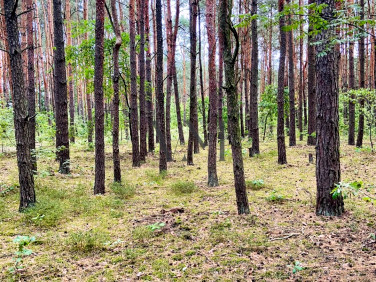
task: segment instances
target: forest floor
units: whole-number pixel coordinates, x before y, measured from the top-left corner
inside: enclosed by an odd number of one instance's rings
[[[251,159],[244,155],[245,173],[249,185],[248,193],[251,215],[237,216],[231,157],[227,149],[226,161],[218,163],[219,188],[207,188],[207,149],[194,156],[195,166],[186,166],[186,162],[182,161],[186,148],[178,145],[174,157],[176,161],[169,164],[167,175],[159,176],[157,155],[149,156],[141,168],[131,168],[130,144],[121,146],[122,187],[112,185],[112,167],[111,146],[106,147],[106,194],[102,196],[93,196],[94,168],[94,152],[85,149],[84,145],[73,145],[71,151],[71,175],[62,175],[56,172],[57,164],[48,149],[38,162],[39,174],[35,179],[38,204],[24,213],[18,213],[18,188],[12,188],[18,181],[15,153],[0,155],[0,265],[0,281],[15,280],[110,281],[157,280],[178,281],[272,281],[276,280],[321,281],[376,281],[376,244],[371,234],[375,233],[376,222],[374,205],[357,197],[345,199],[346,214],[338,218],[315,216],[315,165],[308,162],[308,153],[314,153],[314,148],[306,146],[301,142],[294,148],[287,148],[288,165],[277,165],[276,143],[261,143],[261,155]],[[359,150],[342,144],[341,151],[342,181],[362,180],[365,185],[376,185],[376,156],[367,150]],[[13,272],[9,269],[14,266],[18,245],[13,241],[17,235],[35,236],[36,240],[25,248],[32,250],[32,254],[24,256],[19,265],[24,268]],[[195,186],[189,185],[189,181],[194,182]]]

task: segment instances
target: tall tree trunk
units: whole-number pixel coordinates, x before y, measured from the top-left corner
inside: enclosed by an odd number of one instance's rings
[[[300,37],[299,42],[299,99],[298,118],[299,136],[299,140],[303,142],[303,94],[304,90],[303,86],[304,84],[303,63],[303,26],[301,23],[299,30]],[[299,0],[299,7],[303,8],[302,7],[303,5],[303,1]],[[302,23],[304,17],[300,16],[299,15],[299,19]]]
[[[278,108],[277,133],[278,157],[278,164],[287,164],[285,141],[284,118],[284,76],[285,72],[286,50],[286,33],[284,29],[285,27],[285,17],[281,16],[279,20],[280,42],[280,54],[278,76],[278,94],[277,98]],[[278,5],[278,11],[281,13],[284,9],[284,0],[279,0]]]
[[[288,73],[289,89],[289,111],[290,115],[289,119],[290,123],[289,128],[289,146],[295,146],[296,144],[296,135],[295,120],[296,116],[295,111],[295,87],[294,66],[295,68],[294,61],[294,50],[293,33],[291,29],[289,32],[288,30],[289,57],[289,69]],[[290,27],[292,23],[291,20],[291,15],[288,15],[288,24]],[[290,3],[291,0],[286,0],[287,4],[291,4]]]
[[[162,13],[161,0],[156,0],[156,27],[157,47],[156,78],[156,94],[158,102],[157,103],[157,122],[159,125],[159,133],[157,130],[157,134],[159,134],[160,148],[159,168],[160,172],[167,171],[167,163],[166,150],[167,152],[166,140],[164,106],[163,80],[163,44],[162,21]]]
[[[198,41],[199,49],[199,66],[200,86],[201,97],[202,115],[203,124],[204,142],[204,146],[208,146],[208,137],[206,121],[206,116],[204,88],[203,76],[202,57],[202,49],[201,44],[202,46],[201,33],[201,10],[199,5],[197,5],[198,9],[198,23],[199,43]]]
[[[4,3],[5,20],[7,33],[7,38],[9,51],[11,75],[13,88],[13,107],[16,145],[17,153],[17,161],[19,174],[20,194],[20,203],[19,210],[21,211],[32,205],[36,202],[34,186],[34,182],[32,168],[32,160],[30,151],[29,128],[30,114],[28,113],[27,102],[27,98],[25,86],[23,69],[22,64],[21,47],[19,43],[19,33],[16,10],[16,2],[13,0],[4,0],[3,5]]]
[[[332,191],[336,184],[340,182],[339,125],[338,100],[339,96],[338,85],[338,62],[339,56],[337,48],[328,48],[331,40],[335,35],[335,31],[332,26],[327,29],[322,30],[317,39],[321,43],[317,45],[317,54],[325,54],[316,57],[317,83],[317,131],[316,164],[317,194],[316,215],[332,216],[340,216],[344,211],[343,197],[340,194],[337,198],[333,198]],[[328,6],[323,9],[321,17],[328,19],[329,26],[335,16],[334,12],[335,8],[335,0],[316,0],[317,5],[325,4]]]
[[[153,115],[153,108],[152,87],[151,66],[151,62],[150,39],[149,41],[150,35],[149,12],[149,0],[144,0],[145,4],[145,9],[144,7],[145,15],[145,43],[147,47],[146,60],[146,104],[147,108],[146,113],[147,118],[148,140],[148,151],[153,152],[155,147],[154,144],[154,138]]]
[[[88,90],[88,78],[85,77],[86,100],[87,108],[87,118],[88,138],[88,143],[90,147],[93,142],[93,127],[94,127],[92,115],[92,110],[91,99],[90,94]],[[84,5],[83,16],[85,21],[88,21],[88,0],[84,0]],[[88,33],[86,32],[84,36],[85,40],[88,40]]]
[[[130,72],[131,84],[130,82],[131,90],[130,108],[131,116],[131,122],[130,120],[131,128],[132,150],[132,163],[133,167],[140,167],[139,137],[138,130],[138,116],[137,93],[137,70],[136,55],[135,32],[135,0],[129,0],[129,35],[130,39],[129,43],[130,53]]]
[[[362,34],[359,40],[359,78],[360,88],[365,88],[365,51],[364,38]],[[364,115],[363,111],[365,102],[363,98],[361,98],[359,102],[360,109],[358,130],[356,145],[358,147],[362,147],[363,143],[364,129]],[[360,5],[361,9],[360,14],[360,20],[364,20],[364,0],[360,0]]]
[[[178,131],[180,143],[181,145],[185,144],[184,138],[183,127],[181,118],[180,103],[178,84],[175,55],[176,55],[176,49],[177,35],[179,24],[179,17],[180,1],[176,0],[176,10],[175,23],[173,37],[172,43],[173,55],[173,70],[172,68],[173,75],[174,87],[175,99],[176,113],[177,117]]]
[[[34,47],[33,32],[34,34],[33,27],[33,0],[27,0],[26,5],[26,9],[30,10],[27,14],[27,41],[28,55],[27,53],[28,61],[28,114],[30,118],[29,124],[29,128],[30,132],[29,135],[30,147],[32,162],[32,169],[35,174],[37,171],[37,164],[35,148],[35,128],[36,130],[35,117],[36,114],[35,109],[35,84],[34,71],[35,73],[34,66]],[[37,71],[39,72],[39,68]]]
[[[119,52],[122,42],[122,40],[118,20],[116,4],[116,0],[111,0],[111,6],[112,14],[114,29],[116,37],[116,42],[113,48],[113,62],[114,66],[113,83],[114,96],[113,99],[113,127],[112,131],[113,139],[113,154],[114,176],[114,182],[121,182],[120,156],[119,155],[119,102],[120,104],[119,95],[119,80],[120,76],[119,71]]]
[[[149,0],[138,0],[138,20],[140,39],[139,44],[140,44],[138,60],[139,58],[139,73],[140,89],[139,93],[140,121],[140,148],[139,155],[140,161],[145,161],[147,153],[147,146],[146,142],[147,132],[147,124],[146,113],[145,106],[146,108],[145,93],[145,38],[144,19],[146,11],[144,11],[145,5],[145,1]]]
[[[68,70],[68,81],[69,103],[69,112],[70,116],[69,131],[70,142],[74,143],[75,141],[75,136],[74,115],[74,110],[75,112],[74,105],[74,97],[73,82],[72,67],[70,63],[68,63],[67,72]],[[71,24],[71,13],[70,0],[66,0],[65,2],[66,6],[65,14],[66,18],[66,30],[67,46],[68,48],[72,46]]]
[[[196,149],[195,143],[198,143],[198,128],[197,105],[196,80],[196,52],[197,36],[196,32],[197,20],[197,12],[198,0],[190,0],[190,54],[191,68],[190,91],[190,107],[189,130],[188,150],[187,155],[187,165],[193,165],[193,150]]]
[[[239,126],[239,119],[238,115],[239,111],[238,98],[236,86],[234,68],[239,48],[239,39],[236,31],[231,22],[231,13],[232,1],[222,0],[220,6],[220,16],[219,31],[222,35],[224,40],[224,58],[225,72],[226,86],[228,113],[228,122],[229,138],[232,150],[233,166],[237,204],[238,214],[248,214],[250,213],[246,190],[243,164],[241,140]],[[232,32],[237,43],[233,54],[231,50],[231,32]]]
[[[215,0],[206,0],[206,23],[208,40],[209,62],[209,96],[210,110],[209,133],[209,142],[208,165],[208,186],[213,187],[218,186],[218,179],[216,166],[217,158],[216,160],[217,152],[217,107],[218,103],[217,99],[216,74],[215,60],[216,54],[215,22]]]
[[[258,19],[254,18],[251,23],[252,35],[252,51],[251,68],[250,91],[250,136],[252,139],[252,147],[249,152],[249,155],[252,156],[260,153],[259,144],[259,137],[258,114],[258,53],[257,24],[257,20]],[[252,0],[251,15],[257,15],[257,0]]]
[[[60,163],[59,172],[65,174],[70,174],[69,142],[68,120],[67,97],[67,79],[66,74],[64,42],[63,24],[61,4],[61,0],[53,0],[54,30],[54,83],[55,99],[56,121],[56,139],[57,159]]]
[[[103,93],[104,51],[104,12],[105,0],[96,0],[96,13],[95,36],[95,58],[94,81],[95,110],[95,175],[94,194],[105,194],[105,154],[104,131],[104,97]]]
[[[223,61],[224,41],[223,34],[222,32],[218,32],[218,60],[219,64],[218,69],[218,116],[219,132],[218,136],[220,147],[220,156],[219,161],[225,161],[225,126],[223,118],[223,67],[224,63]],[[221,14],[219,13],[218,13],[218,29],[219,31],[220,19]]]
[[[348,141],[348,145],[355,145],[355,105],[354,101],[355,97],[354,95],[351,95],[349,103],[349,124]],[[354,44],[351,40],[349,43],[349,89],[355,89],[355,74],[354,53]]]
[[[307,49],[308,65],[308,81],[307,85],[308,97],[308,132],[307,145],[316,145],[316,81],[315,58],[315,48],[313,44],[314,40],[313,36],[311,33],[308,37],[308,45]],[[313,31],[314,27],[311,19],[310,18],[309,25],[309,34]],[[308,4],[313,4],[316,0],[309,0]],[[312,15],[312,10],[308,12]]]

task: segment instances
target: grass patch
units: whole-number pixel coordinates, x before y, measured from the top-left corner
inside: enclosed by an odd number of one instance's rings
[[[97,230],[91,230],[87,231],[80,231],[72,233],[67,240],[67,244],[71,250],[76,252],[87,253],[95,251],[104,249],[105,247],[104,243],[109,240],[109,235],[103,231]]]
[[[167,176],[167,171],[162,171],[160,174],[158,171],[154,170],[147,170],[145,173],[147,178],[150,183],[160,185],[163,183]]]
[[[116,182],[113,182],[110,187],[112,191],[118,198],[123,199],[128,199],[134,196],[136,190],[134,185],[129,184],[125,184]]]
[[[55,199],[48,197],[41,197],[37,203],[33,206],[25,210],[24,215],[24,221],[29,224],[33,224],[40,227],[53,227],[58,225],[63,217],[65,208],[63,206],[61,200]]]
[[[171,185],[171,190],[174,194],[178,195],[183,194],[190,194],[196,191],[197,189],[193,181],[177,181]]]
[[[246,188],[248,189],[255,190],[259,190],[265,188],[265,184],[263,180],[261,179],[257,179],[255,180],[247,180],[246,183]]]

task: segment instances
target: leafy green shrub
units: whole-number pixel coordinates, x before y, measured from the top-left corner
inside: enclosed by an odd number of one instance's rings
[[[171,189],[173,193],[178,195],[181,194],[189,194],[195,192],[197,188],[196,187],[193,181],[177,181],[171,185]]]
[[[284,196],[280,194],[275,190],[273,190],[267,198],[266,196],[266,200],[270,202],[278,202],[280,203],[286,200],[285,196]]]
[[[246,186],[248,189],[255,190],[259,190],[265,187],[264,181],[262,179],[259,179],[255,180],[251,180],[253,181],[247,180],[246,182]]]
[[[88,231],[80,231],[72,233],[67,240],[67,243],[71,250],[73,251],[85,253],[92,252],[96,250],[101,250],[105,248],[105,244],[109,239],[109,235],[103,231],[95,230],[90,230]]]
[[[111,184],[111,189],[115,194],[118,197],[122,199],[127,199],[131,197],[135,194],[135,186],[130,184],[126,184],[115,182]]]
[[[23,257],[28,256],[29,256],[34,252],[30,249],[25,248],[36,240],[34,236],[31,237],[27,236],[18,236],[12,241],[18,245],[18,251],[15,252],[16,257],[14,259],[14,264],[10,269],[9,267],[9,272],[13,274],[17,273],[17,271],[21,271],[25,267],[22,265],[23,261]]]

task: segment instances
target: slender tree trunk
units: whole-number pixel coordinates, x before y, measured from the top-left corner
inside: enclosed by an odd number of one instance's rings
[[[145,4],[145,9],[144,7],[145,15],[145,43],[147,47],[146,58],[146,103],[147,109],[146,114],[147,118],[148,140],[148,151],[153,152],[155,147],[154,144],[154,139],[153,116],[153,107],[152,88],[151,65],[151,61],[150,40],[149,42],[150,35],[149,12],[149,0],[144,0]]]
[[[328,29],[322,30],[317,39],[321,44],[317,45],[317,53],[320,54],[324,53],[324,55],[316,57],[317,83],[317,135],[316,158],[317,199],[316,210],[316,215],[333,216],[340,216],[344,211],[343,199],[341,195],[334,199],[331,192],[340,179],[339,127],[338,98],[339,94],[338,87],[338,62],[339,56],[337,48],[327,48],[331,40],[335,35],[335,31],[333,27],[329,27]],[[328,20],[329,25],[334,20],[335,0],[316,0],[317,5],[325,4],[328,6],[323,9],[321,16]]]
[[[218,59],[219,63],[218,70],[218,116],[219,132],[218,137],[220,145],[220,156],[219,161],[225,161],[225,127],[223,117],[223,67],[224,63],[223,60],[224,41],[223,34],[222,32],[218,32]],[[218,31],[219,29],[220,22],[220,17],[221,15],[219,12],[218,17]]]
[[[351,95],[349,103],[349,124],[348,141],[348,145],[355,145],[355,105],[354,101],[355,97],[354,95]],[[349,43],[349,89],[355,89],[355,74],[354,53],[354,44],[351,40]]]
[[[226,87],[228,112],[228,120],[229,138],[232,150],[233,166],[235,185],[235,189],[237,202],[238,214],[249,214],[250,212],[246,190],[244,172],[241,141],[239,125],[239,119],[238,115],[239,111],[238,98],[236,86],[234,69],[237,55],[238,55],[239,45],[239,39],[236,31],[231,22],[231,13],[232,1],[222,0],[220,6],[220,16],[219,31],[222,35],[224,40],[224,56]],[[231,50],[231,31],[236,39],[236,46],[233,54]]]
[[[140,89],[139,93],[140,121],[140,148],[139,155],[140,161],[145,161],[147,153],[147,145],[146,141],[147,133],[147,124],[146,111],[145,106],[146,108],[145,91],[145,38],[144,19],[146,11],[144,11],[145,5],[145,1],[149,0],[138,0],[138,20],[140,39],[139,44],[140,44],[138,60],[139,58],[139,73]]]
[[[365,51],[364,38],[362,35],[359,41],[359,65],[360,69],[359,72],[359,76],[360,88],[365,88]],[[358,147],[362,147],[363,143],[364,129],[364,111],[363,113],[365,101],[362,97],[359,102],[360,109],[358,130],[356,145]],[[364,0],[360,0],[360,5],[361,9],[360,16],[360,20],[364,20]]]
[[[114,182],[121,182],[120,156],[119,155],[119,102],[120,104],[119,95],[119,80],[120,76],[119,71],[119,53],[122,42],[122,40],[118,20],[116,4],[116,0],[111,0],[111,6],[114,29],[116,37],[116,42],[113,48],[113,62],[114,66],[113,83],[114,96],[113,99],[113,127],[112,131],[113,141],[113,154],[114,176]]]
[[[277,133],[278,153],[278,164],[287,164],[285,141],[284,118],[284,75],[285,71],[286,49],[286,32],[284,31],[285,23],[285,17],[281,16],[279,20],[280,42],[280,57],[279,61],[278,82],[278,94],[277,98],[278,108]],[[284,0],[279,0],[279,5],[278,11],[281,13],[284,9]]]
[[[32,162],[32,167],[33,173],[37,173],[37,164],[35,148],[35,128],[36,130],[35,117],[36,113],[35,108],[35,84],[34,71],[35,73],[34,66],[34,46],[33,35],[34,31],[33,30],[33,10],[32,12],[33,4],[33,0],[27,0],[26,5],[26,9],[30,10],[27,14],[27,39],[28,55],[27,53],[28,61],[28,114],[30,118],[29,124],[29,128],[30,132],[29,135],[30,147]]]
[[[163,44],[162,21],[162,13],[161,0],[156,0],[156,27],[157,31],[156,35],[157,39],[157,47],[156,78],[157,83],[156,86],[156,94],[158,102],[157,105],[157,122],[159,126],[160,155],[159,164],[160,173],[167,170],[167,163],[166,150],[167,152],[166,140],[164,106],[163,80]]]
[[[216,166],[217,158],[217,107],[218,103],[217,99],[216,74],[215,60],[216,54],[215,22],[215,0],[206,0],[206,23],[208,40],[209,48],[208,47],[209,55],[209,94],[210,110],[209,133],[209,142],[208,165],[208,186],[213,187],[218,186],[218,179]]]
[[[199,49],[199,65],[200,85],[201,96],[202,116],[203,124],[204,142],[204,146],[208,146],[208,137],[206,121],[205,96],[204,93],[203,70],[202,63],[202,49],[201,44],[202,46],[201,33],[201,10],[199,5],[197,5],[198,9],[198,25],[199,43],[198,41]]]
[[[95,37],[95,54],[94,85],[95,107],[95,175],[94,194],[105,194],[105,154],[104,131],[104,97],[103,93],[104,53],[104,12],[105,0],[96,0],[96,14]]]
[[[91,99],[90,94],[88,90],[88,80],[85,76],[86,101],[87,107],[87,118],[88,138],[88,143],[90,147],[93,142],[93,130],[94,124],[93,126],[92,110]],[[84,0],[84,7],[83,16],[85,21],[88,21],[88,0]],[[88,33],[86,32],[84,37],[86,41],[87,39],[88,41]]]
[[[197,20],[197,12],[198,0],[190,0],[190,51],[191,69],[190,92],[190,108],[189,131],[188,149],[187,156],[187,165],[193,165],[193,150],[196,149],[195,143],[198,143],[198,128],[197,105],[196,80],[196,50],[197,36],[196,32]]]
[[[252,139],[252,147],[249,152],[249,155],[252,156],[260,153],[259,144],[259,137],[258,114],[258,55],[257,22],[257,18],[253,19],[251,24],[252,34],[252,53],[251,68],[250,91],[250,135]],[[252,0],[252,4],[251,15],[257,15],[257,0]]]
[[[289,111],[290,115],[289,119],[290,123],[289,130],[289,146],[295,146],[296,144],[296,135],[295,120],[296,116],[295,111],[295,87],[294,66],[295,68],[294,61],[294,50],[293,33],[291,29],[289,32],[288,30],[289,58],[289,70],[288,74],[289,88]],[[286,23],[290,26],[292,24],[291,19],[291,15],[289,15],[288,18],[288,23]],[[287,4],[291,4],[290,3],[291,0],[286,0]]]
[[[75,115],[74,110],[75,112],[74,105],[74,97],[73,82],[72,67],[70,63],[68,63],[67,71],[68,73],[68,81],[69,103],[69,112],[70,116],[69,131],[70,142],[74,143],[75,141],[75,130],[74,121]],[[67,48],[68,48],[72,46],[71,25],[71,13],[70,0],[66,0],[65,2],[66,6],[65,16],[66,16],[66,28]]]
[[[54,81],[55,99],[56,121],[56,139],[57,159],[60,164],[59,171],[63,174],[70,174],[69,142],[68,120],[67,97],[67,79],[66,74],[64,42],[63,24],[61,4],[61,0],[53,0],[54,30]]]
[[[299,136],[299,140],[303,142],[303,94],[304,90],[303,86],[304,84],[303,65],[303,25],[300,25],[299,34],[300,32],[299,47],[299,99],[298,118]],[[303,1],[299,0],[299,7],[303,7]],[[299,18],[302,22],[303,18],[304,17],[300,16],[299,17]]]
[[[181,118],[180,101],[178,85],[177,73],[175,63],[174,61],[173,71],[174,87],[175,99],[176,111],[177,117],[178,131],[180,144],[183,145],[185,144],[183,129],[182,119]]]
[[[130,72],[131,84],[130,82],[131,90],[130,108],[131,116],[131,122],[130,120],[131,128],[132,150],[132,161],[133,167],[140,167],[139,137],[138,130],[138,116],[137,93],[137,70],[136,55],[135,32],[135,0],[129,0],[129,34],[130,40],[129,44],[130,48]]]
[[[16,2],[13,0],[4,0],[5,21],[7,33],[7,38],[9,50],[11,76],[13,87],[13,107],[16,145],[17,153],[17,161],[19,174],[20,194],[20,203],[19,210],[22,211],[32,205],[36,202],[34,187],[34,182],[32,168],[32,160],[30,150],[30,143],[29,136],[30,132],[29,128],[30,114],[28,113],[27,102],[27,98],[25,86],[23,69],[22,64],[21,47],[19,43],[19,33],[16,10]]]

